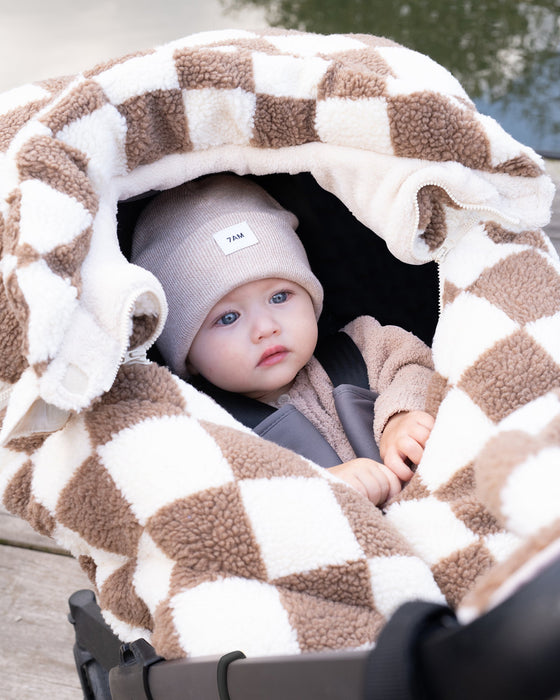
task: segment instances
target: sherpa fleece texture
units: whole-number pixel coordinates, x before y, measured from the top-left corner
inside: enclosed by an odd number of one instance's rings
[[[399,603],[416,597],[459,605],[468,593],[470,615],[489,605],[523,562],[558,541],[560,481],[560,283],[558,258],[540,228],[548,222],[553,189],[539,158],[478,112],[454,77],[430,59],[386,40],[369,36],[326,36],[273,30],[260,33],[236,30],[199,34],[62,79],[23,86],[0,96],[0,229],[2,245],[0,303],[0,377],[2,381],[0,493],[5,506],[57,540],[78,558],[96,587],[105,616],[125,641],[143,634],[164,657],[205,655],[241,649],[249,656],[370,645]],[[204,174],[229,170],[239,173],[311,172],[321,186],[337,195],[360,220],[384,238],[394,255],[411,264],[436,259],[441,262],[441,316],[433,346],[436,373],[428,399],[438,416],[422,462],[409,485],[384,516],[356,493],[305,459],[253,436],[211,401],[162,368],[142,361],[143,352],[159,333],[166,314],[161,287],[151,275],[129,264],[118,250],[115,215],[117,201],[154,189],[168,188]]]

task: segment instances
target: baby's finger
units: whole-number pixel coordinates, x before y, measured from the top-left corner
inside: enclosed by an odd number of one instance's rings
[[[380,465],[379,468],[385,475],[389,483],[389,491],[385,500],[381,504],[388,501],[401,492],[402,488],[402,483],[395,473],[384,465]]]
[[[402,481],[409,481],[413,474],[413,472],[395,448],[390,448],[385,455],[384,464]]]
[[[424,448],[431,433],[431,428],[429,428],[420,423],[415,423],[410,429],[408,434],[415,440]]]
[[[435,423],[435,420],[433,416],[425,412],[421,411],[415,411],[414,415],[417,422],[430,430],[432,429]]]
[[[379,468],[360,472],[357,476],[365,489],[365,494],[369,501],[375,505],[383,503],[387,500],[390,490],[390,486],[389,481],[385,474],[381,472]]]
[[[398,449],[402,458],[406,459],[407,458],[415,465],[419,464],[424,452],[424,447],[411,436],[407,436],[398,442]]]

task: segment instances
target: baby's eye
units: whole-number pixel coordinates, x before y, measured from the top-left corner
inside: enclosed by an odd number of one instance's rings
[[[239,317],[239,313],[235,312],[228,312],[221,317],[216,321],[217,325],[230,325],[236,321]]]
[[[287,300],[289,296],[289,292],[285,291],[281,291],[283,292],[278,292],[273,295],[270,300],[272,304],[279,304],[283,303]]]

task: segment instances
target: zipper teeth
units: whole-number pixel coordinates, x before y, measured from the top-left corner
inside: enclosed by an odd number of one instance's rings
[[[128,321],[131,317],[134,307],[135,302],[131,301],[127,305],[124,316],[124,320],[121,325],[121,336],[123,339],[126,333],[125,325],[128,325]],[[121,353],[120,359],[119,366],[124,362],[128,350],[126,341],[123,344],[124,349]],[[118,373],[118,367],[117,370]]]
[[[496,214],[512,223],[517,223],[517,219],[514,219],[505,215],[499,210],[493,207],[481,204],[466,204],[457,199],[447,188],[447,187],[440,182],[433,181],[429,181],[423,184],[417,190],[416,195],[422,189],[427,186],[432,186],[442,188],[453,202],[463,209],[470,209],[478,211],[488,211]],[[417,197],[415,200],[417,210],[418,208]]]
[[[421,185],[416,192],[414,199],[414,207],[416,216],[414,230],[412,237],[414,238],[418,229],[418,225],[420,216],[420,212],[418,202],[418,193],[425,187],[431,186],[441,188],[458,207],[465,210],[484,211],[498,215],[501,218],[513,224],[517,224],[519,220],[507,216],[497,209],[486,205],[466,204],[460,201],[448,190],[446,186],[439,182],[429,181]],[[448,251],[448,249],[443,255],[444,258]],[[435,259],[437,263],[439,261]]]
[[[430,181],[422,184],[418,189],[414,198],[415,220],[414,232],[412,234],[412,240],[417,234],[420,215],[420,210],[418,202],[418,194],[423,187],[432,186],[441,188],[458,207],[465,210],[480,211],[484,211],[496,214],[501,218],[515,224],[519,221],[505,215],[495,208],[483,205],[467,205],[457,199],[444,185],[439,182]],[[441,265],[449,252],[450,248],[444,242],[437,251],[434,260],[437,263],[439,295],[438,303],[439,311],[439,316],[441,316],[443,308],[443,282],[441,270]]]
[[[436,260],[437,265],[438,281],[438,317],[441,317],[443,310],[443,278],[441,270],[441,260]]]
[[[438,308],[439,312],[438,315],[441,316],[443,309],[443,277],[441,267],[442,264],[450,251],[450,247],[449,247],[444,243],[438,250],[434,260],[437,266],[438,282]]]
[[[155,341],[151,340],[135,348],[131,351],[128,350],[128,346],[126,342],[123,342],[124,349],[121,353],[118,366],[116,367],[111,384],[113,383],[121,366],[128,361],[135,360],[140,360],[140,362],[144,359],[146,364],[151,362],[146,358],[137,358],[132,353],[145,355]],[[123,323],[121,325],[121,338],[124,338],[127,329],[124,327],[128,325],[128,319],[131,318],[136,302],[136,298],[129,302],[125,310]]]

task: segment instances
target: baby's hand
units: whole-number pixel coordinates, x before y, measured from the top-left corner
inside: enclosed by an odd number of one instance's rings
[[[329,471],[337,476],[363,495],[375,505],[381,505],[401,491],[402,485],[398,477],[386,466],[368,458],[357,458],[329,468]]]
[[[420,411],[412,411],[399,413],[392,416],[387,423],[380,439],[380,454],[386,467],[399,477],[403,481],[408,481],[412,476],[413,472],[407,464],[406,459],[416,466],[422,458],[426,443],[434,424],[434,418],[426,412]]]

